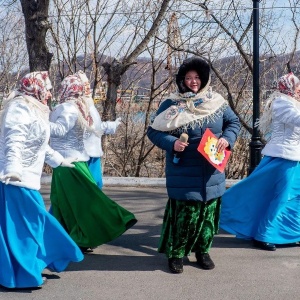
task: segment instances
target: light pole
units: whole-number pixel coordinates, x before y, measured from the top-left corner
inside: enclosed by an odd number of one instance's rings
[[[258,128],[254,126],[256,122],[259,117],[260,111],[259,77],[260,74],[259,57],[259,0],[253,0],[253,129],[251,141],[249,144],[250,150],[250,163],[248,173],[249,176],[259,163],[261,159],[261,151],[263,146],[260,140]]]

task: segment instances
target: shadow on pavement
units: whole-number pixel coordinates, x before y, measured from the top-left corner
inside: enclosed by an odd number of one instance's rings
[[[167,272],[166,259],[163,254],[157,254],[153,256],[137,256],[119,255],[97,254],[87,254],[82,262],[74,264],[72,263],[67,269],[67,271],[86,271],[90,270],[103,271],[122,271],[126,272],[135,271],[152,271],[161,270]]]

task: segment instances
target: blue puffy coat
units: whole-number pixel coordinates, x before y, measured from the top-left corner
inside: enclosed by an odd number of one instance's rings
[[[148,138],[158,147],[166,151],[166,166],[165,170],[166,178],[166,185],[169,198],[177,200],[188,200],[201,201],[205,202],[213,199],[222,196],[225,191],[225,174],[218,171],[196,150],[206,129],[209,128],[218,138],[223,137],[229,142],[230,148],[232,148],[236,140],[240,128],[240,124],[238,118],[229,106],[226,106],[225,111],[224,108],[216,119],[212,122],[205,122],[202,127],[198,126],[193,129],[191,128],[187,130],[189,144],[181,154],[178,165],[173,163],[174,151],[173,149],[175,141],[179,138],[179,134],[170,134],[170,132],[164,132],[156,130],[149,126],[147,133]],[[173,100],[165,100],[158,109],[157,115],[172,105],[177,103]]]

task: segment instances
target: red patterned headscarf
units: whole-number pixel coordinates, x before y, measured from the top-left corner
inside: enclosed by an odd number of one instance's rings
[[[90,114],[90,112],[88,106],[85,102],[83,97],[85,93],[85,84],[78,75],[79,74],[73,74],[64,78],[62,82],[61,81],[61,86],[58,93],[58,98],[60,103],[62,103],[68,101],[73,101],[76,105],[81,115],[81,116],[87,124],[85,125],[90,126],[93,124],[93,120]]]
[[[58,98],[60,103],[66,102],[68,98],[79,98],[77,97],[83,96],[84,91],[84,87],[83,83],[79,77],[75,74],[74,75],[70,75],[64,78],[61,84],[58,94]]]
[[[289,96],[293,97],[297,97],[298,95],[295,94],[295,89],[296,85],[300,83],[300,80],[291,72],[279,78],[277,85],[277,87],[278,91]]]
[[[31,96],[42,102],[44,101],[47,95],[47,93],[52,87],[51,82],[49,78],[48,71],[41,71],[39,72],[32,72],[25,75],[20,81],[18,89],[19,91],[20,92],[26,95]]]

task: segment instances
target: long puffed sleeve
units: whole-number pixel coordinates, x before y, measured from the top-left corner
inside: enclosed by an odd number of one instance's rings
[[[62,104],[57,106],[54,111],[50,114],[50,133],[51,137],[62,137],[66,135],[75,125],[78,118],[78,112],[76,108],[73,104],[69,103],[64,103]]]
[[[16,101],[10,105],[6,113],[5,118],[3,129],[4,141],[4,152],[6,159],[4,169],[4,173],[9,173],[14,172],[21,176],[23,167],[22,160],[22,154],[28,134],[30,130],[31,119],[30,114],[30,110],[26,104],[21,102]]]
[[[105,134],[114,134],[116,131],[118,125],[117,125],[116,121],[104,121],[106,122],[101,122],[99,130]]]
[[[21,181],[10,181],[9,184],[37,190],[40,188],[40,180],[45,159],[50,135],[50,131],[48,119],[49,115],[49,111],[47,107],[39,102],[35,98],[28,96],[21,96],[11,100],[5,107],[1,119],[0,142],[0,177],[10,173],[17,174]],[[58,158],[56,165],[62,160]]]
[[[93,104],[90,108],[90,112],[94,122],[94,127],[95,131],[100,133],[100,135],[105,134],[113,134],[115,133],[118,126],[117,122],[115,121],[102,121],[99,113],[94,105]]]
[[[50,166],[53,168],[60,166],[64,159],[64,157],[58,152],[53,149],[48,145],[47,145],[46,149],[45,158],[45,162]]]

